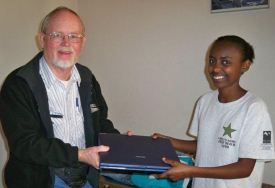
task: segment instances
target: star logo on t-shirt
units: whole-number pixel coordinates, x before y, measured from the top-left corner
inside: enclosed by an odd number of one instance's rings
[[[224,131],[224,132],[223,136],[227,135],[231,138],[232,138],[231,135],[232,131],[233,132],[237,130],[231,128],[231,122],[227,127],[223,127]]]

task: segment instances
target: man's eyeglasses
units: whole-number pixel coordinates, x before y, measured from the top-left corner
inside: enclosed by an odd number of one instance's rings
[[[67,34],[66,35],[62,33],[58,32],[54,32],[50,33],[45,33],[45,35],[49,36],[50,40],[57,43],[60,43],[64,41],[64,40],[66,36],[69,41],[70,42],[74,43],[78,43],[82,42],[82,41],[84,37],[84,35],[82,34],[73,33]]]

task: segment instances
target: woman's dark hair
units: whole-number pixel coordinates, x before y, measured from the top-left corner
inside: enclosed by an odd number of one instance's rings
[[[243,61],[250,60],[252,62],[255,57],[254,50],[252,46],[250,44],[240,37],[233,35],[225,35],[227,36],[222,36],[216,39],[213,44],[214,46],[216,43],[223,42],[230,42],[234,44],[238,47],[239,47],[242,52],[243,56]]]

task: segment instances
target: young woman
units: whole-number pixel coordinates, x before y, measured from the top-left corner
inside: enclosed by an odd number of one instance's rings
[[[164,137],[170,139],[175,149],[183,152],[196,153],[195,166],[190,166],[164,158],[163,161],[173,166],[170,170],[155,176],[159,178],[168,178],[175,180],[187,177],[194,177],[192,188],[260,188],[262,183],[262,178],[265,161],[274,159],[274,147],[272,123],[266,106],[263,100],[253,94],[249,91],[240,86],[239,82],[242,75],[248,70],[254,59],[254,51],[251,45],[241,38],[237,36],[223,36],[214,41],[210,49],[208,67],[208,72],[213,84],[217,89],[203,95],[198,101],[189,133],[197,137],[195,141],[186,141],[173,138],[157,133],[153,134],[153,138]]]

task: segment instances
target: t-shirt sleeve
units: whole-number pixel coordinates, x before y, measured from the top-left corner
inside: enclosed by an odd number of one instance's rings
[[[194,114],[192,120],[192,124],[191,122],[190,128],[188,132],[193,136],[197,137],[198,136],[199,126],[199,120],[200,108],[201,102],[199,99],[198,102],[196,104]]]
[[[274,132],[272,126],[271,119],[266,106],[262,100],[257,101],[251,104],[248,110],[247,115],[244,121],[245,128],[243,130],[240,143],[240,158],[249,158],[266,160],[270,160],[275,158],[274,153]]]

